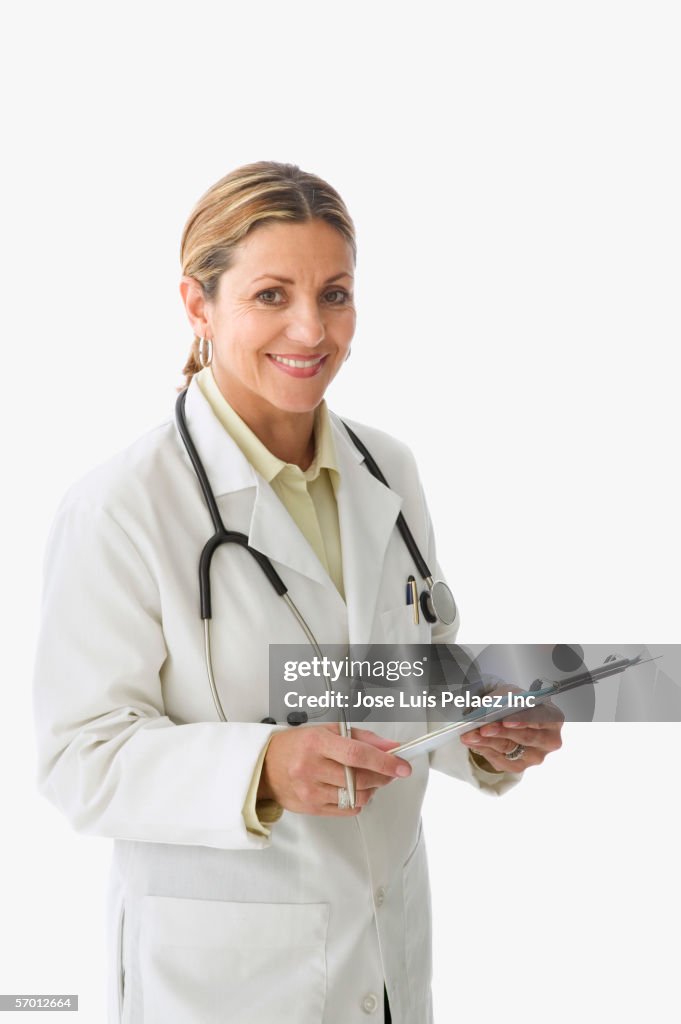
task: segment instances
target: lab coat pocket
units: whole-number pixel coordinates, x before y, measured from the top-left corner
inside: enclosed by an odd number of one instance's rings
[[[431,903],[426,851],[420,822],[417,842],[403,867],[403,886],[405,925],[406,962],[413,1017],[414,1020],[427,1019],[426,1008],[430,1005],[431,995],[430,989],[432,969]]]
[[[418,624],[414,622],[414,612],[413,607],[403,603],[397,607],[389,609],[380,613],[380,622],[384,638],[382,642],[390,644],[416,644],[429,643],[431,636],[431,626],[420,611]]]
[[[329,904],[241,903],[147,895],[144,899],[140,933],[140,958],[145,1024],[222,1024],[228,1019],[244,1024],[317,1024],[321,1024],[326,994],[326,940]]]

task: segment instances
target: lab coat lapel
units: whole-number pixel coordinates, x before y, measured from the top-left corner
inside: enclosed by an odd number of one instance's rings
[[[342,560],[350,643],[357,644],[370,643],[371,631],[387,546],[402,504],[402,498],[379,481],[375,479],[364,464],[364,458],[349,438],[338,417],[331,414],[340,474],[337,498],[342,549]]]
[[[270,485],[255,470],[213,412],[194,378],[188,389],[185,410],[188,427],[223,515],[226,528],[248,532],[250,546],[270,558],[277,568],[285,566],[330,589],[342,605],[342,599],[314,551]],[[229,520],[228,503],[222,500],[225,495],[251,488],[250,520],[247,531],[244,522],[240,524]]]
[[[316,554],[279,498],[268,483],[256,474],[258,481],[249,532],[249,544],[267,556],[274,562],[278,562],[331,589],[341,599],[331,579],[320,562]]]

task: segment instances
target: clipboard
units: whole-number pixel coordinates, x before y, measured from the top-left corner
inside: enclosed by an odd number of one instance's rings
[[[591,670],[587,669],[557,681],[539,679],[535,680],[528,691],[524,691],[524,697],[534,697],[533,707],[521,708],[511,706],[486,709],[482,708],[472,712],[463,720],[425,734],[388,751],[406,760],[411,761],[422,755],[436,750],[456,737],[507,717],[515,716],[547,702],[561,693],[580,686],[597,683],[603,679],[624,672],[629,667],[658,659],[654,658],[643,658],[642,654],[632,658],[621,658],[611,654],[601,666]]]
[[[477,714],[473,713],[461,722],[453,723],[407,742],[396,748],[391,749],[389,753],[410,761],[422,755],[436,750],[449,742],[455,737],[483,726],[517,714],[522,714],[523,709],[512,707],[492,708]],[[543,697],[542,703],[548,701],[550,697]],[[536,699],[534,707],[541,702]]]

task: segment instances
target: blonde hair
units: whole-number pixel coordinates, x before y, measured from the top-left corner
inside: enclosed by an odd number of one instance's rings
[[[207,301],[215,297],[220,277],[232,265],[236,247],[255,226],[264,222],[282,220],[301,222],[317,219],[325,220],[339,231],[349,244],[356,262],[356,243],[354,225],[340,195],[323,179],[301,170],[297,165],[270,161],[260,161],[236,168],[209,188],[197,202],[183,229],[180,251],[182,273],[198,280]],[[186,386],[201,368],[198,351],[200,339],[195,335],[183,372]]]

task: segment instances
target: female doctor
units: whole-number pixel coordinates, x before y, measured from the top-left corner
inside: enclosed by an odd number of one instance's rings
[[[210,510],[174,416],[69,489],[58,511],[48,544],[34,688],[41,792],[62,810],[78,832],[114,838],[109,905],[109,1022],[135,1024],[351,1024],[392,1019],[395,1024],[427,1024],[432,1020],[429,884],[420,812],[430,766],[498,795],[560,744],[558,720],[508,731],[491,725],[409,764],[388,750],[426,730],[428,722],[385,726],[382,736],[361,727],[344,737],[333,724],[291,728],[268,721],[268,645],[305,642],[300,623],[245,548],[233,543],[215,551],[210,572],[212,685],[206,681],[206,635],[199,611],[197,562],[212,530]],[[195,336],[186,370],[185,424],[226,528],[247,535],[249,545],[268,558],[319,644],[454,641],[459,621],[432,624],[405,605],[404,582],[416,569],[395,522],[401,510],[432,573],[439,577],[432,527],[413,457],[405,445],[373,427],[349,423],[391,484],[388,488],[368,471],[365,458],[323,396],[348,357],[354,330],[354,226],[340,197],[326,182],[292,165],[261,161],[236,169],[208,190],[191,213],[182,237],[181,296]],[[347,767],[353,772],[357,806],[349,807]]]

